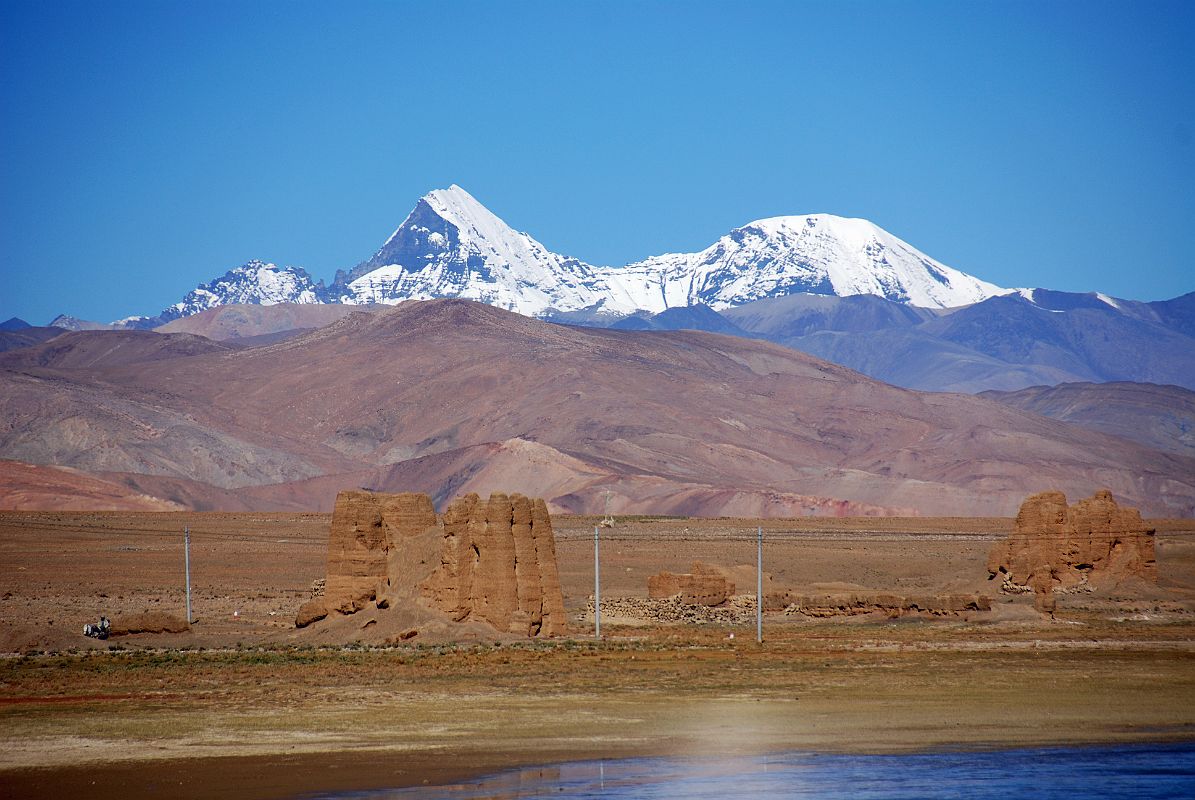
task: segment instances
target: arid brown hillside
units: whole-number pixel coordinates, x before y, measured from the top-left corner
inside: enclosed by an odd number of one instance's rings
[[[174,320],[156,329],[160,333],[188,333],[200,335],[218,341],[243,339],[295,330],[320,328],[361,310],[381,310],[383,306],[357,306],[334,304],[307,304],[284,303],[267,306],[263,305],[233,304],[216,306],[199,313]]]
[[[191,334],[161,334],[149,331],[130,330],[69,331],[50,340],[33,346],[11,350],[0,355],[0,368],[41,367],[59,369],[96,369],[126,364],[141,364],[152,360],[170,359],[226,351],[229,347],[207,338]]]
[[[105,480],[74,469],[0,460],[0,508],[35,508],[43,510],[53,510],[172,511],[183,510],[181,505],[138,492],[118,483]]]
[[[12,330],[0,330],[0,353],[12,350],[33,346],[49,340],[63,334],[65,330],[61,328],[51,327],[32,327]]]
[[[438,502],[474,489],[545,496],[559,510],[600,512],[610,490],[612,512],[788,515],[827,513],[1011,514],[1026,494],[1052,487],[1080,497],[1104,486],[1150,515],[1189,515],[1195,506],[1195,461],[969,396],[901,390],[778,345],[698,332],[632,332],[562,327],[467,301],[437,300],[355,315],[279,344],[94,368],[21,367],[0,377],[0,409],[12,424],[0,432],[0,457],[85,468],[114,481],[121,472],[154,474],[155,494],[199,507],[220,507],[223,493],[204,494],[197,482],[230,490],[252,508],[329,508],[337,490],[354,486],[431,492]]]
[[[1177,386],[1127,382],[1089,383],[1084,382],[1032,387],[1013,392],[984,392],[981,396],[1018,408],[1090,429],[1123,437],[1150,447],[1190,457],[1195,456],[1195,392]]]

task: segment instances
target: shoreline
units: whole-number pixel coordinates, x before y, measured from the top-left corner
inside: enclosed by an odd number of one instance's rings
[[[417,788],[444,789],[464,784],[482,784],[507,774],[536,769],[548,771],[573,765],[658,759],[701,759],[712,754],[738,758],[756,758],[786,755],[924,755],[1065,749],[1070,750],[1195,744],[1195,725],[1183,731],[1125,738],[1096,738],[1052,743],[974,742],[964,746],[903,747],[879,749],[831,746],[813,749],[766,749],[726,754],[679,752],[674,747],[633,745],[601,749],[485,750],[462,753],[436,753],[387,750],[327,751],[299,754],[160,759],[149,762],[128,761],[111,764],[0,770],[0,785],[14,796],[29,797],[87,796],[99,800],[146,796],[168,791],[177,800],[232,796],[247,800]]]
[[[255,798],[447,784],[521,768],[634,757],[781,753],[928,753],[1195,741],[1195,630],[1186,625],[1157,632],[1145,648],[1109,649],[1068,636],[1064,665],[1057,649],[974,650],[977,640],[1013,634],[1001,626],[861,625],[848,630],[797,633],[761,648],[699,638],[657,643],[618,639],[601,644],[572,642],[542,649],[502,646],[455,650],[198,653],[133,653],[114,656],[40,657],[0,664],[0,782],[12,796],[140,797],[163,793],[183,799],[222,795]],[[874,649],[892,638],[941,645],[932,649]]]

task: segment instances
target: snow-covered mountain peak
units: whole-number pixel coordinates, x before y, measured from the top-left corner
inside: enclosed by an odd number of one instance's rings
[[[867,220],[822,213],[762,218],[730,231],[700,253],[665,253],[621,268],[592,266],[550,251],[528,234],[516,231],[456,184],[427,193],[374,257],[339,279],[332,293],[345,303],[382,302],[449,296],[476,299],[526,314],[542,315],[563,310],[618,315],[644,310],[657,313],[671,307],[704,304],[720,310],[761,298],[804,292],[840,295],[871,294],[919,306],[948,307],[970,304],[1003,291],[998,287],[947,267]]]
[[[776,216],[755,220],[744,225],[739,228],[758,228],[769,231],[796,231],[806,228],[815,229],[820,225],[828,225],[838,230],[847,231],[854,231],[861,236],[880,229],[868,220],[860,218],[851,218],[825,213],[815,213],[813,214]]]
[[[478,236],[491,236],[500,237],[510,228],[505,223],[460,186],[452,184],[446,189],[436,189],[425,194],[417,203],[415,208],[383,244],[380,253],[407,229],[419,223],[421,217],[426,218],[428,210],[442,220],[462,230],[472,231]]]
[[[308,273],[300,267],[280,267],[274,264],[255,259],[230,270],[220,277],[196,287],[179,302],[163,310],[157,317],[147,319],[135,326],[158,325],[220,305],[233,304],[273,305],[280,303],[313,304],[323,302],[322,285],[313,283]]]
[[[540,273],[545,265],[538,263],[548,256],[560,257],[549,251],[539,242],[527,234],[516,231],[460,187],[454,184],[447,189],[431,191],[423,199],[437,215],[457,228],[460,241],[483,255],[493,258],[530,277]]]
[[[472,299],[526,315],[552,317],[565,313],[572,320],[598,320],[701,304],[720,310],[764,298],[800,293],[844,296],[870,294],[921,307],[954,307],[976,302],[1006,291],[941,264],[868,220],[823,213],[762,218],[732,230],[698,253],[665,253],[622,267],[594,266],[550,250],[528,234],[514,229],[457,184],[425,194],[374,255],[348,272],[340,271],[330,288],[315,282],[302,270],[253,260],[196,289],[156,317],[124,321],[127,327],[150,327],[224,303],[396,303],[404,300],[449,297]]]
[[[441,218],[456,225],[460,229],[485,239],[499,239],[504,238],[515,232],[503,221],[460,186],[453,184],[447,189],[439,189],[431,191],[422,198]]]
[[[718,310],[760,298],[803,292],[840,295],[871,294],[923,307],[947,307],[969,304],[1003,292],[1001,288],[944,265],[868,220],[821,213],[760,219],[733,230],[700,253],[661,255],[634,266],[693,276],[689,293]]]
[[[436,297],[459,297],[477,300],[531,316],[554,310],[572,310],[602,303],[602,297],[595,287],[593,267],[549,250],[528,234],[516,231],[456,184],[426,194],[373,257],[348,273],[340,275],[331,289],[333,298],[345,303],[392,303],[407,299],[428,299]]]

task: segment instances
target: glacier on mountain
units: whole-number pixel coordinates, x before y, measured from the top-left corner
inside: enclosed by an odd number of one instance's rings
[[[430,299],[436,297],[457,297],[476,300],[527,315],[542,315],[551,311],[570,311],[602,304],[603,299],[596,269],[578,260],[552,252],[528,234],[516,232],[465,191],[454,185],[446,190],[436,190],[421,198],[412,212],[373,257],[347,273],[340,273],[328,292],[333,301],[354,304],[398,302],[407,299]]]
[[[870,222],[824,214],[777,217],[755,221],[730,232],[704,251],[656,256],[625,268],[624,283],[639,282],[659,289],[646,295],[657,295],[666,307],[703,303],[719,311],[759,299],[801,292],[842,296],[869,294],[916,306],[943,308],[970,304],[1003,292],[999,287],[943,265]]]
[[[838,295],[873,294],[899,302],[936,308],[966,305],[1003,292],[1001,288],[948,267],[868,221],[821,214],[760,219],[732,231],[701,252],[660,255],[622,267],[598,267],[550,251],[530,235],[514,231],[458,185],[429,193],[372,258],[340,278],[331,290],[338,302],[371,303],[450,296],[474,299],[532,316],[587,310],[618,316],[640,311],[657,313],[671,307],[704,304],[719,310],[759,299],[801,292]]]
[[[867,220],[820,214],[762,219],[734,229],[700,252],[663,254],[621,267],[597,266],[551,251],[527,233],[517,232],[456,184],[426,194],[374,255],[351,270],[338,272],[330,287],[313,281],[304,269],[252,261],[198,287],[155,317],[128,318],[120,327],[151,327],[219,305],[297,303],[394,304],[405,300],[456,297],[480,301],[529,316],[604,319],[702,304],[721,310],[763,298],[805,293],[845,296],[868,294],[907,304],[935,308],[967,305],[1007,291],[944,265]]]

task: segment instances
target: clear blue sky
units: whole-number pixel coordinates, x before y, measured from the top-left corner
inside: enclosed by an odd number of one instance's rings
[[[660,252],[702,249],[733,226],[771,215],[819,212],[866,217],[949,265],[1006,286],[1040,286],[1150,300],[1195,291],[1195,4],[1151,2],[481,3],[29,2],[0,5],[0,265],[0,320],[14,314],[42,325],[60,311],[100,320],[158,311],[196,286],[253,257],[301,266],[324,279],[370,256],[425,191],[458,182],[512,225],[557,250],[598,264],[621,264]]]

